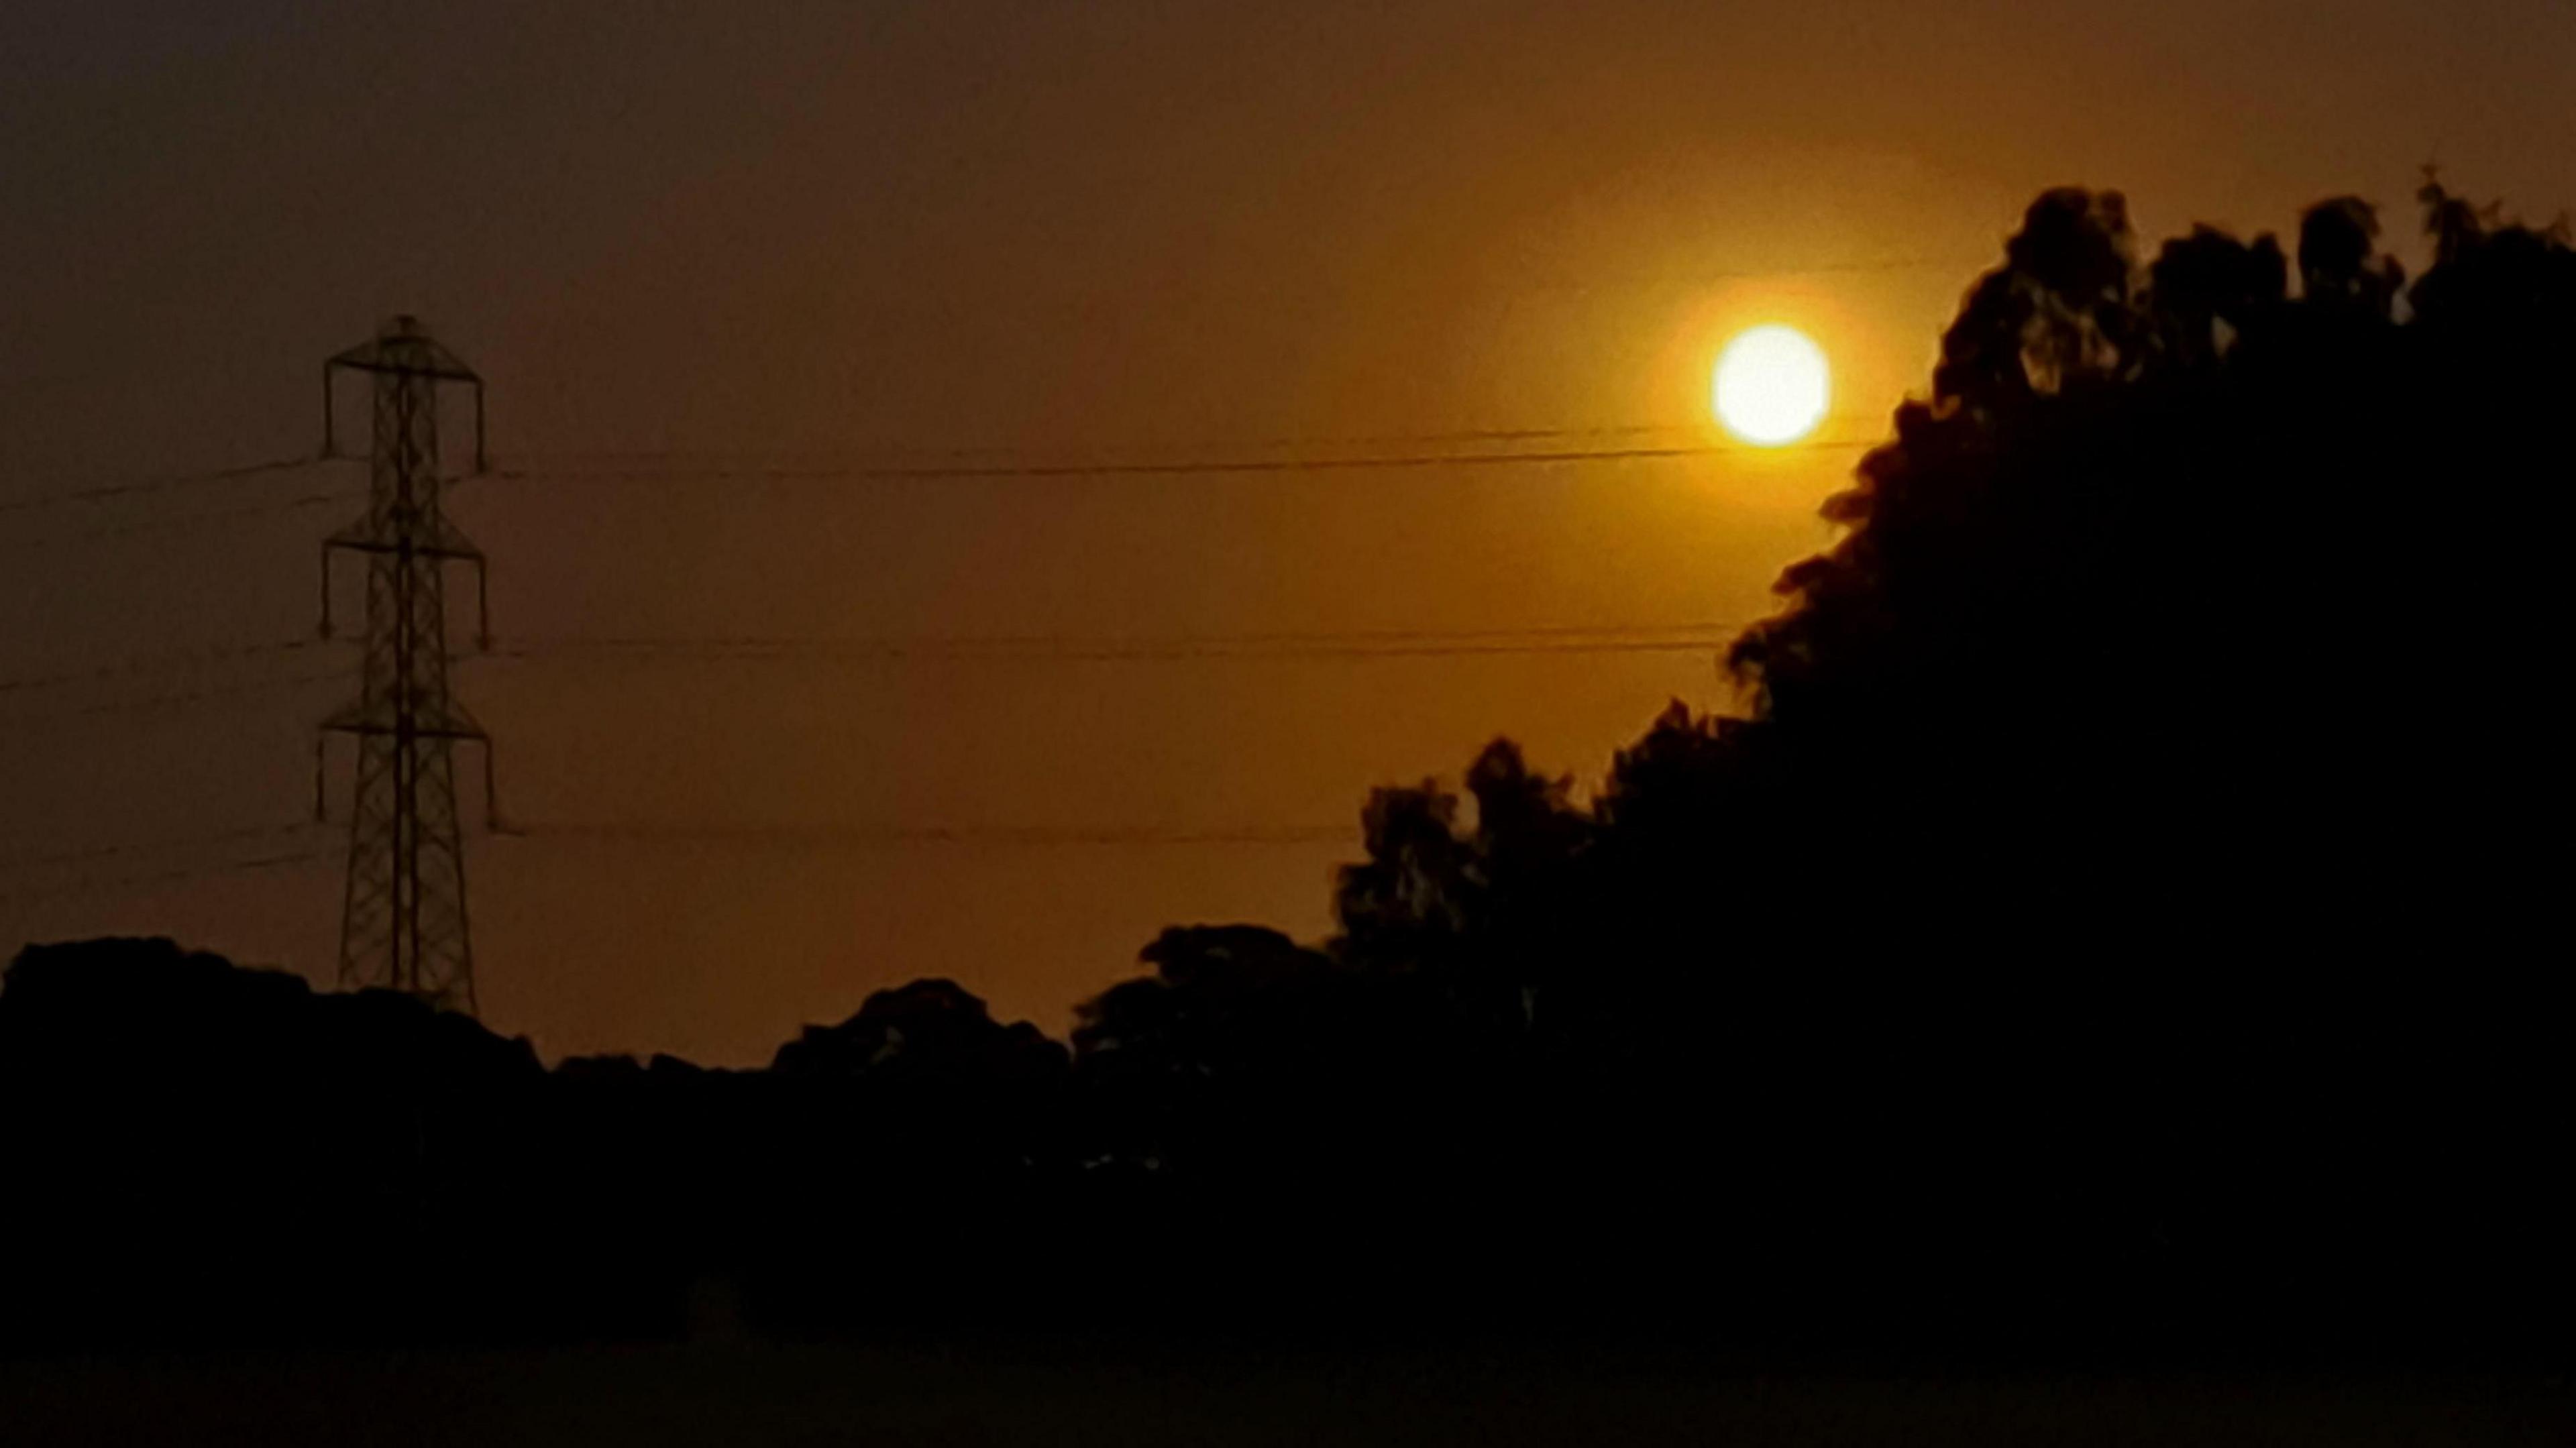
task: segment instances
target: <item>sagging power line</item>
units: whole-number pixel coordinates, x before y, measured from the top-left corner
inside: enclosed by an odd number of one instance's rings
[[[1716,431],[1714,422],[1697,422],[1498,427],[1386,432],[1218,437],[1179,442],[1042,445],[1025,444],[856,447],[815,451],[682,449],[538,450],[513,453],[504,462],[531,467],[671,465],[733,467],[790,466],[923,466],[1008,462],[1021,465],[1223,462],[1293,450],[1400,450],[1407,453],[1481,445],[1484,451],[1443,451],[1440,458],[1471,459],[1513,455],[1502,444],[1591,443],[1601,439],[1657,437],[1705,441]],[[1820,426],[1875,428],[1884,420],[1872,414],[1842,413],[1824,418]],[[1773,450],[1750,444],[1711,445],[1721,453]],[[1833,439],[1809,439],[1790,448],[1848,445]]]
[[[133,656],[118,662],[81,669],[0,678],[0,695],[116,681],[201,664],[228,664],[251,658],[305,653],[329,647],[328,642],[307,638],[264,642],[233,646],[214,646]]]
[[[358,497],[350,492],[310,493],[282,501],[154,517],[110,526],[90,527],[44,535],[14,537],[0,542],[0,549],[16,553],[50,553],[70,545],[123,540],[238,523],[348,504]]]
[[[49,868],[128,856],[231,845],[256,840],[278,839],[308,834],[318,827],[311,821],[295,821],[238,828],[193,836],[124,842],[37,854],[0,855],[0,871]]]
[[[236,483],[311,466],[326,460],[318,454],[210,469],[194,473],[165,475],[87,486],[46,494],[0,500],[0,514],[82,503],[91,503],[212,485]]]
[[[1652,626],[1549,626],[1471,630],[1364,630],[1116,637],[1034,635],[868,638],[813,636],[610,637],[535,639],[498,644],[489,657],[507,661],[556,660],[608,665],[669,665],[699,663],[799,663],[834,665],[921,662],[1091,662],[1278,661],[1519,655],[1718,652],[1729,646],[1739,626],[1730,622]]]
[[[1309,660],[1464,656],[1713,652],[1725,649],[1743,625],[1729,620],[1698,623],[1462,629],[1368,629],[1147,636],[1019,635],[882,637],[791,635],[537,637],[500,641],[480,654],[456,657],[451,663],[562,661],[592,666],[673,666],[697,663],[863,664],[919,662],[1183,662],[1195,660]],[[90,668],[0,678],[0,696],[36,694],[144,679],[198,667],[333,649],[334,641],[303,638],[142,655]],[[0,719],[79,717],[188,705],[205,700],[302,687],[343,677],[338,671],[316,671],[78,705],[65,709],[11,711]]]
[[[492,476],[514,480],[537,478],[566,481],[711,482],[1068,480],[1126,477],[1172,477],[1401,471],[1668,461],[1795,452],[1856,451],[1878,446],[1877,440],[1826,440],[1767,447],[1724,444],[1699,444],[1656,447],[1397,453],[1332,458],[1208,457],[1180,460],[1138,460],[1041,463],[953,462],[920,464],[844,463],[751,465],[711,463],[654,467],[626,466],[607,468],[549,467],[534,459],[507,461]]]
[[[1535,450],[1526,458],[1513,451],[1425,451],[1459,446],[1642,437],[1705,438],[1713,431],[1708,422],[1554,425],[1332,434],[1280,434],[1174,443],[1059,446],[1018,444],[863,447],[814,452],[667,449],[543,450],[510,455],[500,461],[513,466],[544,467],[588,462],[624,465],[647,462],[728,466],[799,463],[827,466],[936,466],[1016,459],[1007,466],[1044,471],[1059,467],[1202,466],[1219,468],[1246,462],[1341,464],[1365,460],[1264,458],[1259,455],[1285,449],[1388,448],[1423,454],[1421,462],[1468,461],[1616,460],[1638,449],[1601,447]],[[150,474],[0,500],[0,514],[235,484],[341,461],[335,453],[315,453],[218,466],[185,473]],[[1866,447],[1876,440],[1827,438],[1771,447],[1740,443],[1714,443],[1646,452],[1709,455]],[[1874,428],[1884,421],[1874,414],[1839,413],[1825,421]]]
[[[43,903],[133,890],[218,876],[318,864],[333,859],[337,853],[325,846],[310,849],[266,854],[248,859],[105,876],[87,876],[74,881],[37,888],[0,890],[0,904]]]
[[[1147,457],[1134,448],[1100,449],[1078,459],[1017,447],[923,449],[894,454],[938,461],[889,461],[887,455],[688,452],[684,451],[562,452],[514,455],[487,475],[515,481],[535,477],[584,481],[911,480],[1078,479],[1092,477],[1325,473],[1500,466],[1563,465],[1866,450],[1881,439],[1815,439],[1772,447],[1728,442],[1660,446],[1458,449],[1460,444],[1517,444],[1605,437],[1706,434],[1705,425],[1631,425],[1584,428],[1507,428],[1358,436],[1277,437],[1194,448],[1195,456]],[[0,514],[148,496],[195,487],[242,483],[336,459],[316,455],[116,482],[0,500]],[[44,543],[116,538],[173,528],[323,507],[349,499],[343,492],[311,494],[180,517],[81,530]],[[1400,446],[1408,451],[1351,456],[1267,457],[1265,449]]]
[[[216,685],[64,708],[16,710],[0,716],[0,722],[17,725],[65,720],[87,721],[124,715],[155,714],[190,709],[219,701],[248,698],[345,680],[345,673],[334,670]]]
[[[1206,828],[1099,825],[937,825],[862,827],[638,821],[517,821],[495,834],[503,839],[566,840],[655,845],[703,845],[750,849],[861,850],[937,845],[1043,849],[1065,847],[1282,847],[1355,844],[1360,834],[1358,825],[1256,825]]]

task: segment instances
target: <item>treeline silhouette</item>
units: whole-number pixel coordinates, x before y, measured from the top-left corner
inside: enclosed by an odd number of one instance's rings
[[[1463,779],[1375,793],[1330,939],[1311,947],[1251,925],[1169,929],[1059,1044],[941,980],[885,991],[749,1072],[599,1057],[542,1068],[527,1047],[390,996],[341,997],[143,940],[29,948],[0,992],[11,1276],[0,1312],[16,1342],[532,1337],[947,1330],[1682,1332],[1766,1350],[2162,1357],[2544,1356],[2567,1346],[2576,1200],[2559,1165],[2575,1098],[2555,875],[2567,788],[2553,677],[2576,368],[2576,250],[2428,182],[2419,196],[2434,261],[2411,282],[2357,198],[2312,207],[2294,246],[2199,228],[2144,261],[2117,193],[2045,193],[1945,333],[1931,384],[1827,508],[1843,539],[1783,575],[1784,610],[1733,645],[1747,718],[1667,711],[1584,801],[1498,740]]]

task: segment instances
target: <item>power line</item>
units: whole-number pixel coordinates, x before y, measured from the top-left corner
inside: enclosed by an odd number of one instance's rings
[[[1766,280],[1796,277],[1962,269],[1984,270],[2000,264],[2003,259],[1996,251],[1972,256],[1945,257],[1925,255],[1778,267],[1676,271],[1657,273],[1592,273],[1575,280],[1529,284],[1527,291],[1586,291],[1611,287],[1664,286],[1691,286],[1720,281]]]
[[[1445,632],[1404,630],[1214,635],[1105,639],[1041,635],[856,639],[811,636],[637,637],[535,639],[501,644],[485,653],[457,657],[460,664],[562,661],[582,667],[680,667],[734,664],[845,667],[995,663],[1136,664],[1229,663],[1256,664],[1449,658],[1716,654],[1731,646],[1741,625],[1714,623],[1626,628],[1543,627]],[[77,705],[24,708],[0,715],[0,725],[32,725],[182,709],[345,681],[345,671],[329,668]],[[317,639],[288,641],[142,657],[89,669],[0,679],[0,697],[111,683],[210,662],[296,654],[335,646]]]
[[[1553,625],[1455,629],[1390,628],[1131,637],[1090,637],[1056,634],[858,638],[809,635],[660,636],[638,635],[520,639],[458,661],[526,662],[560,658],[580,662],[848,662],[995,659],[999,660],[1146,661],[1209,658],[1397,657],[1492,653],[1688,652],[1727,646],[1744,625],[1737,620],[1663,624]],[[0,696],[123,681],[194,666],[335,650],[347,642],[306,637],[144,654],[85,669],[0,678]],[[340,677],[335,671],[302,673],[105,703],[69,711],[41,711],[0,717],[15,718],[126,711],[319,682]]]
[[[678,450],[540,452],[520,455],[525,465],[495,476],[564,475],[545,465],[579,460],[680,462],[704,458],[721,473],[811,472],[819,476],[1073,476],[1156,472],[1339,469],[1433,466],[1451,462],[1518,463],[1609,461],[1803,450],[1834,450],[1872,446],[1875,440],[1817,440],[1775,447],[1735,444],[1470,453],[1450,452],[1345,458],[1277,459],[1224,455],[1182,460],[1036,463],[973,463],[968,459],[1028,453],[1016,446],[897,450],[947,459],[933,464],[855,463],[848,454],[824,455],[820,467],[740,466],[744,459],[788,457],[784,454],[706,453]],[[1194,448],[1256,449],[1526,443],[1552,440],[1701,434],[1705,423],[1464,429],[1402,433],[1295,435],[1189,445]],[[2,514],[232,483],[348,459],[324,454],[309,454],[176,474],[164,474],[0,500]],[[342,494],[308,496],[204,516],[217,518],[315,506],[345,499]],[[1866,421],[1865,414],[1843,414],[1845,420]]]
[[[72,489],[56,493],[0,500],[0,514],[78,503],[105,501],[125,497],[241,481],[268,474],[311,466],[329,459],[314,454],[206,470],[196,473],[164,475]]]
[[[165,883],[319,863],[335,859],[338,852],[324,847],[217,864],[92,878],[56,886],[0,891],[0,904],[53,901],[135,889]]]
[[[310,638],[231,646],[218,646],[134,656],[122,661],[80,670],[0,678],[0,694],[13,693],[121,680],[162,669],[209,663],[227,663],[249,658],[302,652],[331,647],[327,641]]]
[[[1097,639],[1052,635],[888,639],[770,636],[687,638],[641,637],[533,640],[502,645],[484,657],[514,662],[554,658],[636,664],[729,662],[850,664],[924,662],[1173,662],[1195,660],[1277,661],[1501,655],[1692,653],[1724,649],[1740,625],[1714,622],[1671,626],[1601,627],[1564,626],[1458,631],[1400,630],[1181,636],[1157,638]]]
[[[504,839],[555,839],[651,845],[714,845],[753,849],[860,850],[938,845],[1021,848],[1105,847],[1283,847],[1356,843],[1360,833],[1358,825],[1265,825],[1201,828],[1130,826],[963,825],[862,828],[831,826],[749,825],[648,822],[515,822],[495,834]]]
[[[91,529],[63,536],[70,540],[128,537],[176,528],[196,526],[333,506],[344,506],[356,500],[357,494],[345,492],[313,493],[268,503],[247,505],[168,518],[153,519],[111,528]]]
[[[197,836],[126,842],[43,854],[0,857],[0,870],[37,869],[116,858],[121,856],[234,844],[249,840],[275,839],[309,833],[317,827],[315,821],[307,821],[246,827]]]
[[[976,462],[969,459],[1027,452],[1015,447],[932,449],[933,463],[867,463],[842,460],[759,462],[788,455],[670,451],[532,453],[488,475],[504,479],[655,480],[909,480],[1092,477],[1392,470],[1448,466],[1537,465],[1662,460],[1788,452],[1861,450],[1878,445],[1879,439],[1824,439],[1769,447],[1737,444],[1418,452],[1342,457],[1251,457],[1235,454],[1176,459],[1061,462]],[[1701,433],[1697,424],[1558,428],[1506,428],[1353,436],[1282,437],[1229,444],[1237,448],[1269,448],[1503,443]],[[237,482],[343,459],[314,455],[78,488],[0,501],[0,515]],[[348,493],[315,493],[278,501],[66,535],[69,540],[104,538],[324,506],[348,500]],[[583,459],[607,461],[610,468],[581,466]]]
[[[1018,444],[975,446],[857,448],[819,452],[670,449],[552,450],[517,453],[512,456],[526,464],[670,462],[724,464],[934,465],[1052,453],[1087,452],[1092,460],[1166,454],[1165,461],[1185,461],[1192,456],[1226,457],[1244,452],[1289,449],[1420,447],[1661,436],[1683,438],[1706,437],[1714,427],[1709,421],[1570,426],[1530,426],[1349,434],[1277,434],[1264,437],[1203,438],[1187,442],[1132,445],[1034,447]],[[1875,413],[1837,413],[1819,423],[1876,427],[1883,420]]]
[[[345,682],[345,671],[334,670],[293,675],[160,695],[142,699],[114,701],[90,706],[69,712],[72,717],[98,717],[130,712],[191,705],[211,700],[237,697],[296,688],[330,682]]]
[[[952,463],[915,465],[859,464],[808,466],[779,465],[755,467],[703,465],[683,468],[592,470],[504,466],[492,475],[507,480],[680,482],[925,481],[952,480],[1067,480],[1088,478],[1287,474],[1667,461],[1714,457],[1872,449],[1881,443],[1874,440],[1804,442],[1774,447],[1705,444],[1688,446],[1388,454],[1335,458],[1202,458],[1183,461],[1133,461],[1029,464]]]
[[[350,493],[314,493],[274,502],[197,512],[176,516],[156,517],[110,527],[89,528],[40,536],[15,537],[0,541],[0,548],[19,553],[49,552],[70,544],[118,540],[186,529],[195,529],[332,506],[348,506],[357,496]]]
[[[17,724],[73,719],[91,719],[126,714],[188,707],[212,701],[275,692],[328,682],[346,682],[345,672],[336,670],[249,681],[160,694],[132,700],[119,700],[67,709],[29,710],[0,717],[0,723]]]

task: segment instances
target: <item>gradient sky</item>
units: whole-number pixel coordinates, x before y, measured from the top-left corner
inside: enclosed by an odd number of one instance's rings
[[[2420,163],[2543,218],[2576,199],[2576,10],[2565,3],[2113,4],[1307,3],[299,4],[11,0],[0,35],[0,680],[102,670],[100,678],[0,689],[0,939],[167,932],[254,960],[327,973],[339,928],[336,864],[188,876],[201,866],[329,847],[328,831],[184,844],[309,813],[312,723],[349,691],[346,653],[205,655],[310,636],[316,541],[355,506],[264,507],[361,483],[346,465],[82,504],[17,508],[9,500],[310,451],[319,359],[410,310],[487,376],[503,476],[463,485],[453,508],[488,551],[505,642],[605,636],[1134,639],[1253,633],[1704,625],[1752,617],[1778,567],[1826,538],[1811,514],[1852,453],[1414,472],[960,481],[759,480],[746,469],[976,452],[1000,460],[1326,456],[1457,430],[1639,428],[1651,443],[1705,441],[1707,365],[1736,327],[1786,319],[1816,334],[1839,366],[1837,438],[1866,438],[1925,367],[1955,299],[2038,188],[2069,182],[2125,188],[2150,236],[2196,221],[2286,230],[2305,201],[2356,190],[2403,209]],[[1496,732],[1590,781],[1666,700],[1731,701],[1703,653],[1167,661],[916,659],[751,664],[537,657],[464,664],[459,688],[499,738],[505,810],[531,825],[649,824],[656,837],[478,840],[469,856],[484,1016],[549,1052],[662,1049],[737,1064],[901,979],[945,974],[1054,1029],[1165,923],[1256,919],[1315,936],[1369,786],[1455,771]],[[1338,844],[891,843],[896,828],[1183,832],[1346,826]],[[627,478],[718,461],[729,477]]]

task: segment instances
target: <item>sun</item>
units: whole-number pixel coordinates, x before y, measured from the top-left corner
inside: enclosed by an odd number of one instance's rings
[[[1806,336],[1788,326],[1768,325],[1745,331],[1730,342],[1721,354],[1714,373],[1713,406],[1718,419],[1739,438],[1760,446],[1784,446],[1808,436],[1824,418],[1829,404],[1830,368],[1824,352]]]

